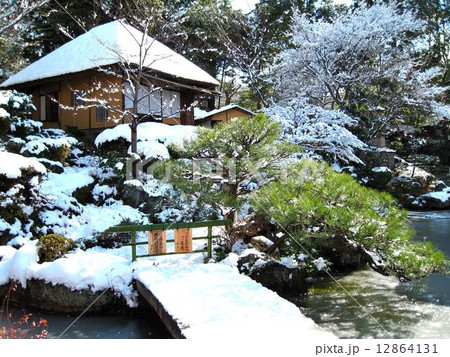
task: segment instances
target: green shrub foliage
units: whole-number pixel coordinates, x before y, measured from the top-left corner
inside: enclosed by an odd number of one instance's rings
[[[292,253],[316,252],[320,254],[332,250],[338,252],[351,247],[360,252],[374,269],[384,274],[394,274],[401,280],[416,279],[437,271],[443,271],[447,262],[443,253],[433,247],[431,243],[416,242],[412,240],[414,233],[407,225],[407,212],[400,209],[390,195],[366,188],[357,183],[351,176],[335,172],[327,164],[304,159],[301,162],[289,168],[285,179],[279,182],[273,182],[252,194],[251,202],[256,212],[279,226],[281,231],[289,234],[284,248]]]
[[[262,114],[258,114],[251,118],[240,118],[231,120],[225,124],[220,124],[211,129],[198,127],[196,139],[186,142],[183,149],[171,146],[171,154],[178,159],[169,162],[155,171],[156,177],[162,178],[166,172],[171,172],[171,182],[179,190],[190,196],[189,200],[197,202],[198,206],[202,208],[208,205],[219,211],[228,218],[232,218],[235,212],[246,200],[246,196],[261,185],[274,179],[279,163],[291,156],[294,152],[298,151],[298,147],[286,142],[279,142],[280,128],[278,124]]]
[[[50,262],[62,257],[70,251],[74,249],[74,242],[70,239],[66,238],[61,235],[57,234],[51,234],[43,236],[39,240],[37,247],[38,249],[39,263]]]

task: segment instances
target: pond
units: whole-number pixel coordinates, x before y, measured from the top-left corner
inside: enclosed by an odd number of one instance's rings
[[[48,330],[48,338],[90,339],[156,339],[171,338],[171,336],[158,316],[152,311],[146,311],[138,316],[110,315],[84,315],[80,318],[72,325],[78,316],[67,316],[36,312],[29,309],[25,310],[14,308],[9,310],[12,312],[12,322],[16,323],[24,313],[31,314],[30,321],[34,321],[38,322],[40,318],[46,319],[48,323],[47,332]],[[9,325],[4,316],[0,322],[0,328],[3,326],[8,327]],[[23,337],[28,338],[32,337],[32,332]],[[36,334],[41,330],[33,330]],[[23,325],[22,329],[26,328]]]
[[[339,284],[330,279],[324,279],[316,283],[307,295],[292,301],[299,306],[303,313],[324,328],[343,338],[450,338],[450,275],[433,274],[426,278],[406,283],[400,283],[396,278],[383,276],[369,269],[357,271],[343,277],[336,277]],[[410,226],[416,230],[416,239],[431,241],[450,257],[450,211],[440,212],[415,212],[410,214]]]

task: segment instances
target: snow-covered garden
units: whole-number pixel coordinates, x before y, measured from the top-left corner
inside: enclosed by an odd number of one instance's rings
[[[300,326],[303,337],[331,337],[280,296],[305,294],[314,279],[367,267],[384,275],[391,275],[405,282],[448,271],[448,263],[445,254],[428,241],[415,240],[404,209],[450,209],[450,189],[446,183],[448,164],[448,63],[428,58],[427,51],[438,51],[432,44],[441,40],[414,11],[396,2],[346,8],[315,1],[311,9],[278,8],[276,20],[264,11],[275,5],[262,0],[254,13],[235,17],[227,6],[212,1],[207,16],[198,16],[196,2],[171,12],[163,9],[136,22],[141,14],[99,25],[39,59],[4,83],[4,87],[34,90],[36,109],[30,96],[11,90],[0,91],[0,291],[8,296],[18,283],[18,296],[34,289],[36,281],[49,288],[64,287],[64,294],[84,294],[96,301],[108,290],[115,303],[135,311],[139,306],[137,280],[152,291],[189,337],[212,336],[228,329],[260,339],[261,331],[252,327],[270,325],[281,336],[294,338]],[[132,259],[131,234],[109,232],[110,227],[228,219],[234,224],[215,230],[211,257],[200,253]],[[180,23],[167,32],[171,45],[201,37],[194,47],[216,38],[200,51],[205,59],[190,52],[190,59],[205,60],[211,71],[221,72],[222,82],[151,36],[153,23]],[[206,119],[195,123],[194,110],[209,116],[218,96],[216,84],[225,94],[227,104],[238,92],[242,81],[246,88],[236,98],[250,105],[256,114],[249,118]],[[34,82],[61,76],[70,83],[49,94]],[[194,13],[195,23],[208,16],[208,26],[189,35],[181,28]],[[148,254],[147,233],[137,233],[138,254]],[[99,52],[105,57],[95,65],[88,53]],[[194,249],[205,249],[207,240],[194,240]],[[16,26],[0,27],[0,41],[3,32],[19,30]],[[79,313],[92,305],[82,304],[69,311]],[[194,237],[204,237],[206,229],[193,229]],[[105,21],[114,11],[104,4]],[[188,306],[178,303],[181,294],[189,301]],[[143,33],[129,24],[134,21],[143,28]],[[175,253],[173,241],[169,241],[168,252]],[[60,313],[69,300],[61,299]],[[74,88],[87,78],[90,84]],[[242,78],[228,82],[228,75]],[[184,45],[177,50],[188,55]]]

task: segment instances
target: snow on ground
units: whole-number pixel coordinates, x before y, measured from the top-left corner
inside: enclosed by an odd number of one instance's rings
[[[40,188],[41,192],[46,195],[51,195],[57,193],[63,193],[67,195],[71,195],[75,191],[80,188],[89,185],[95,181],[91,175],[91,170],[89,167],[85,168],[67,167],[62,174],[49,173],[47,180],[43,181]]]
[[[33,169],[36,173],[45,174],[47,171],[44,165],[43,165],[35,158],[29,158],[22,156],[18,154],[11,153],[4,151],[0,151],[0,163],[1,161],[0,170],[0,175],[4,175],[10,179],[16,179],[22,175],[22,170]]]
[[[85,251],[79,249],[55,261],[38,264],[38,257],[36,245],[36,241],[31,241],[17,250],[8,246],[0,248],[0,285],[5,284],[11,279],[18,281],[25,288],[27,281],[33,279],[39,279],[52,284],[61,284],[75,290],[87,289],[95,292],[110,288],[124,296],[131,307],[136,306],[135,293],[132,288],[132,271],[129,260],[113,254],[89,250]]]
[[[247,276],[239,274],[238,270],[222,264],[189,264],[174,266],[152,266],[142,260],[132,275],[144,284],[164,306],[166,310],[178,323],[184,334],[188,339],[201,339],[214,338],[232,333],[236,336],[244,336],[248,339],[254,338],[259,340],[263,337],[287,340],[292,338],[297,339],[300,335],[302,339],[315,338],[334,338],[332,334],[322,330],[310,319],[301,314],[297,307]]]

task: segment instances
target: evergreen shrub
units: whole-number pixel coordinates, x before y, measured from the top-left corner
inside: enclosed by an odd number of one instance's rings
[[[66,238],[59,234],[50,234],[44,236],[40,238],[37,244],[39,260],[39,263],[47,262],[51,262],[57,259],[62,257],[69,252],[75,248],[74,242],[70,239]]]

